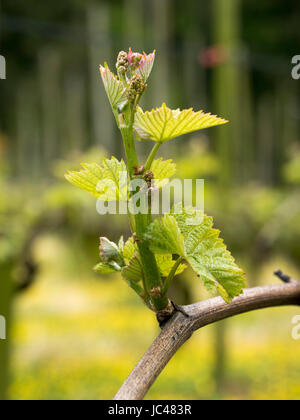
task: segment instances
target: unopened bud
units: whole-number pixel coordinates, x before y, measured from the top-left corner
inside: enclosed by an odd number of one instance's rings
[[[132,102],[135,99],[137,95],[141,95],[145,90],[147,86],[146,85],[143,81],[141,76],[139,74],[135,74],[132,78],[130,82],[129,88],[128,88],[126,93],[128,100]]]
[[[151,180],[154,179],[154,175],[152,171],[151,170],[147,170],[144,174],[143,178],[147,183],[150,182],[151,184]]]
[[[100,240],[100,248],[99,246],[100,253],[100,257],[103,261],[107,263],[112,261],[116,262],[120,265],[124,264],[123,263],[121,254],[119,249],[116,244],[110,241],[105,237],[101,237]]]
[[[139,176],[143,174],[144,170],[144,166],[138,167],[140,166],[135,166],[133,167],[134,169],[134,176]]]
[[[129,64],[131,70],[134,71],[138,68],[143,57],[143,55],[139,53],[133,53],[130,47],[127,57]]]
[[[123,51],[121,51],[118,55],[116,66],[118,72],[122,74],[124,74],[127,72],[129,65],[128,59],[127,57],[127,53]]]

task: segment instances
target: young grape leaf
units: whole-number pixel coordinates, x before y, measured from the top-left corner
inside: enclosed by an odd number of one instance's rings
[[[100,194],[97,190],[97,185],[99,181],[102,177],[102,170],[99,165],[95,163],[89,164],[81,164],[84,169],[78,172],[76,171],[68,171],[65,177],[69,182],[76,186],[89,192],[94,196],[98,198]]]
[[[227,123],[228,121],[225,120],[209,113],[207,114],[202,111],[194,112],[192,108],[182,111],[179,109],[171,110],[164,102],[161,107],[154,110],[144,112],[139,106],[137,109],[136,115],[135,115],[134,128],[141,140],[150,140],[162,143],[187,133]]]
[[[165,214],[164,217],[155,219],[155,220],[147,229],[145,235],[145,239],[149,241],[150,247],[153,252],[159,254],[177,254],[181,256],[185,256],[185,248],[183,235],[181,233],[177,224],[175,217],[172,215]]]
[[[124,247],[124,240],[123,236],[121,236],[119,241],[118,243],[118,247],[121,254],[123,257]]]
[[[146,83],[147,80],[152,70],[155,58],[156,51],[152,51],[154,52],[147,55],[148,54],[143,53],[142,58],[140,62],[140,64],[136,72],[140,74],[144,83]]]
[[[121,268],[117,263],[111,262],[113,263],[108,263],[100,262],[94,267],[94,271],[100,274],[109,274],[122,271],[121,270]]]
[[[153,161],[151,168],[150,168],[154,175],[155,183],[156,187],[160,188],[167,184],[169,180],[169,178],[173,176],[176,172],[176,164],[171,160],[163,160],[163,158],[159,158],[159,159]]]
[[[74,185],[82,189],[87,191],[94,196],[104,201],[127,200],[127,171],[125,162],[123,160],[119,161],[113,157],[109,161],[109,159],[104,158],[101,165],[94,163],[86,164],[82,164],[83,170],[79,171],[70,171],[64,176],[68,181]]]
[[[173,254],[158,254],[154,257],[156,257],[157,264],[160,271],[162,277],[168,277],[168,276],[172,269],[176,261],[173,260],[172,255]],[[181,274],[186,268],[186,264],[180,264],[177,270],[175,275]]]
[[[100,262],[94,268],[95,271],[101,274],[107,274],[115,272],[120,272],[125,265],[125,262],[123,256],[123,250],[122,245],[123,241],[123,237],[120,238],[119,245],[117,245],[113,242],[109,241],[106,237],[100,237],[100,248],[99,246],[100,253]]]
[[[139,277],[140,281],[142,279],[143,273],[141,264],[137,265],[135,259],[138,258],[138,249],[136,245],[133,241],[132,237],[127,240],[124,246],[123,256],[127,266],[130,267],[130,270],[127,269],[127,267],[122,270],[128,278],[128,271],[130,276],[132,270],[134,272],[134,279],[137,279]],[[160,271],[162,277],[167,277],[174,266],[175,262],[172,258],[172,254],[156,254],[155,256],[158,267]],[[176,272],[176,276],[177,275],[183,272],[186,267],[184,264],[180,264]],[[134,265],[133,270],[132,269],[131,265]]]
[[[105,89],[111,105],[113,111],[117,111],[118,108],[122,108],[126,104],[127,100],[126,93],[126,88],[123,84],[110,70],[106,62],[104,66],[100,66],[100,72]]]
[[[142,280],[143,276],[143,272],[141,263],[137,252],[130,260],[128,264],[124,267],[122,269],[122,275],[125,280],[129,282],[133,282],[138,283]]]
[[[122,253],[122,250],[120,250],[119,246],[105,238],[106,237],[100,237],[100,248],[99,246],[101,260],[106,263],[113,262],[111,261],[116,262],[119,266],[123,266],[124,265],[124,261]]]
[[[142,278],[141,273],[141,267],[140,263],[138,259],[134,257],[131,261],[129,265],[123,268],[121,273],[123,278],[132,289],[144,300],[146,304],[149,300],[149,298],[145,292],[143,286],[141,282]]]
[[[149,241],[149,245],[153,252],[170,253],[177,254],[184,258],[203,281],[205,285],[210,291],[217,290],[226,302],[230,303],[234,297],[240,295],[245,285],[245,276],[243,271],[236,264],[234,259],[219,236],[220,232],[213,228],[213,219],[194,209],[182,209],[181,215],[178,206],[174,208],[172,215],[166,215],[162,218],[156,219],[148,228],[145,235],[145,239]]]
[[[137,247],[135,243],[134,242],[133,237],[130,237],[126,242],[124,246],[123,252],[123,256],[126,263],[127,265],[132,258],[137,250]]]

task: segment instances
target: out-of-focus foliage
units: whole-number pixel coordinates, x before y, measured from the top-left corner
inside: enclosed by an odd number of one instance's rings
[[[220,174],[221,166],[217,156],[208,149],[206,143],[207,138],[203,135],[198,137],[193,137],[188,145],[185,145],[176,162],[177,172],[178,176],[183,179],[204,179],[208,187],[209,187],[211,180],[214,179]]]
[[[284,178],[288,183],[295,184],[300,184],[300,149],[298,148],[297,148],[292,155],[291,160],[284,166],[283,171]]]
[[[24,186],[21,188],[17,185],[8,181],[0,175],[0,261],[4,262],[8,259],[13,259],[21,257],[21,253],[25,243],[28,238],[28,233],[30,229],[37,221],[42,207],[38,197],[33,198],[33,188],[29,186]]]
[[[51,183],[45,183],[34,185],[26,183],[15,183],[3,170],[0,179],[0,261],[5,261],[9,258],[15,260],[16,264],[26,258],[25,252],[30,252],[30,247],[35,238],[47,230],[63,228],[75,233],[77,229],[81,234],[88,235],[99,223],[99,216],[96,212],[92,200],[87,199],[81,192],[73,189],[66,184],[62,175],[66,165],[72,167],[83,158],[89,161],[89,157],[94,160],[103,158],[104,153],[102,149],[88,151],[84,156],[74,156],[74,161],[70,155],[70,160],[66,161],[61,160],[56,162],[53,169],[54,177]]]

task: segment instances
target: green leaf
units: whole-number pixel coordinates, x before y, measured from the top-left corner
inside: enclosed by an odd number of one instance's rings
[[[126,92],[126,88],[122,82],[111,72],[106,62],[104,66],[100,66],[100,72],[104,86],[112,108],[116,112],[118,108],[122,108],[127,102]]]
[[[122,276],[132,289],[147,303],[147,295],[144,290],[143,285],[139,283],[143,280],[143,270],[138,251],[137,247],[133,240],[133,236],[126,241],[123,251],[123,255],[126,265],[126,266],[122,268],[122,273],[121,271]]]
[[[244,273],[233,261],[230,265],[226,259],[203,257],[196,255],[192,255],[186,258],[193,269],[203,281],[207,289],[211,292],[217,291],[227,303],[230,303],[234,297],[240,295],[244,287],[246,286],[244,277]]]
[[[148,54],[143,53],[141,61],[139,66],[136,72],[140,74],[144,83],[146,83],[147,80],[152,70],[155,58],[156,51],[154,49],[153,53]]]
[[[100,237],[100,263],[95,266],[94,269],[97,272],[101,274],[108,274],[114,272],[120,272],[124,266],[125,262],[123,256],[123,250],[122,246],[123,242],[123,237],[120,238],[119,242],[119,246],[104,237]]]
[[[194,112],[192,108],[187,110],[172,110],[164,104],[159,108],[154,109],[150,112],[148,111],[144,112],[139,106],[137,110],[134,123],[134,128],[141,140],[150,140],[162,143],[187,133],[227,123],[227,121],[209,113],[207,114],[202,111]]]
[[[136,244],[134,244],[133,237],[130,237],[126,242],[124,246],[123,255],[125,261],[128,265],[129,262],[133,257],[137,249]]]
[[[293,155],[293,157],[283,168],[283,174],[285,178],[286,181],[292,184],[300,184],[300,150],[296,150]]]
[[[123,255],[124,249],[124,240],[123,236],[121,236],[119,241],[118,243],[118,247],[121,254]]]
[[[172,259],[172,255],[170,254],[159,254],[155,256],[156,258],[157,264],[161,273],[162,277],[168,277],[168,276],[176,262]],[[180,264],[177,270],[175,275],[181,274],[186,268],[186,264]]]
[[[151,250],[155,253],[160,254],[177,254],[181,256],[185,255],[184,241],[174,216],[166,214],[164,217],[155,219],[155,221],[148,227],[144,237],[149,241],[149,245]]]
[[[123,255],[126,266],[122,270],[122,277],[129,282],[134,282],[136,283],[142,280],[143,276],[143,272],[142,265],[140,260],[137,246],[134,242],[133,237],[130,237],[126,242],[123,249]]]
[[[193,230],[194,226],[201,225],[204,219],[204,213],[196,208],[190,207],[184,208],[182,204],[180,203],[174,205],[172,213],[176,219],[179,228],[185,239],[187,239],[189,235]]]
[[[112,262],[113,263],[108,263],[100,262],[94,267],[94,271],[95,271],[100,274],[110,274],[115,272],[119,272],[121,271],[121,267],[116,263]]]
[[[124,267],[121,274],[124,279],[133,290],[143,299],[146,304],[148,304],[149,299],[147,295],[144,290],[143,286],[141,283],[142,277],[143,279],[143,274],[141,264],[138,257],[133,257],[128,266]]]
[[[105,201],[114,201],[116,196],[117,200],[126,201],[128,192],[127,189],[127,170],[125,162],[123,160],[119,161],[116,158],[112,157],[112,159],[103,159],[102,167],[103,169],[103,179],[99,180],[97,186],[97,190],[101,192],[100,198]]]
[[[125,280],[129,282],[140,283],[138,282],[142,281],[143,276],[143,272],[141,263],[137,253],[131,259],[128,265],[122,269],[122,275]]]
[[[81,164],[84,169],[78,172],[76,171],[70,171],[64,176],[69,182],[78,187],[87,191],[97,198],[99,198],[100,193],[97,190],[97,185],[99,181],[102,177],[102,170],[100,166],[95,163],[90,164]]]
[[[109,161],[109,159],[104,158],[101,165],[94,163],[88,163],[82,164],[83,170],[79,171],[70,171],[64,176],[68,181],[74,185],[82,189],[87,191],[95,197],[104,201],[127,200],[127,176],[126,178],[127,171],[125,162],[123,160],[119,161],[113,157]]]
[[[150,168],[154,175],[154,179],[156,180],[155,184],[159,189],[163,186],[168,183],[170,177],[172,177],[176,172],[176,164],[171,160],[163,160],[163,158],[159,158],[159,159],[153,161],[151,168]]]
[[[130,237],[124,246],[123,256],[126,263],[126,265],[133,266],[129,269],[130,274],[133,269],[136,275],[135,278],[135,282],[137,278],[141,279],[143,275],[141,264],[139,258],[138,249],[136,244],[134,244],[133,237]],[[162,277],[167,277],[175,263],[173,259],[171,254],[157,254],[155,256],[159,269],[161,273]],[[186,267],[184,264],[181,264],[176,271],[176,275],[182,273]],[[127,267],[121,271],[126,273],[127,277],[128,270]],[[139,268],[140,271],[138,271],[138,265],[136,259],[138,259],[140,265]]]
[[[182,214],[180,214],[180,205],[173,210],[178,213],[174,215],[185,240],[186,254],[186,259],[201,278],[206,286],[210,290],[217,289],[225,301],[229,302],[236,296],[240,295],[243,289],[246,285],[244,272],[236,264],[234,259],[231,254],[227,249],[222,239],[219,237],[220,231],[213,228],[213,219],[204,214],[200,211],[192,208],[188,209],[182,208]]]
[[[124,265],[124,260],[122,255],[122,251],[119,248],[115,243],[110,241],[106,238],[104,237],[100,237],[100,257],[101,259],[104,263],[115,262],[120,266]]]
[[[184,258],[203,281],[209,291],[218,291],[225,301],[229,303],[236,296],[240,295],[243,289],[246,285],[244,272],[236,264],[234,259],[219,236],[221,232],[213,228],[213,219],[207,216],[200,211],[192,208],[184,209],[180,204],[174,207],[172,215],[166,215],[162,218],[156,219],[148,228],[144,237],[149,241],[150,248],[155,252],[164,253],[177,254]]]

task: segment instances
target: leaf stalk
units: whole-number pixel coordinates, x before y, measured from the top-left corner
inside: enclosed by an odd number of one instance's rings
[[[183,261],[184,263],[185,258],[183,257],[179,257],[176,261],[171,270],[163,286],[162,290],[162,294],[165,295],[166,295],[173,279],[176,274],[178,268]]]

